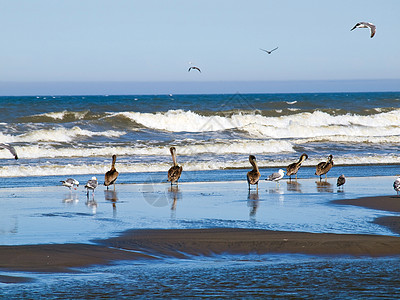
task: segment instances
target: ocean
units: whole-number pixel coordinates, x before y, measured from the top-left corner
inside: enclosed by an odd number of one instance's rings
[[[395,165],[400,163],[400,158],[397,152],[400,141],[400,93],[259,94],[199,95],[75,96],[0,97],[0,143],[10,143],[16,147],[20,160],[14,161],[8,151],[0,150],[0,178],[42,176],[56,176],[90,174],[102,174],[109,169],[112,154],[117,154],[117,164],[121,173],[136,175],[151,172],[165,172],[171,164],[169,146],[177,147],[178,162],[183,165],[185,171],[208,171],[242,169],[251,167],[248,160],[249,153],[255,155],[259,166],[263,168],[279,168],[297,160],[302,153],[307,153],[309,158],[302,166],[314,166],[332,153],[336,166]],[[193,175],[187,181],[197,180]],[[220,176],[211,178],[218,181]]]
[[[331,200],[395,194],[391,184],[400,173],[400,92],[383,93],[259,94],[184,95],[136,95],[0,97],[0,143],[13,144],[20,158],[16,161],[7,150],[0,149],[0,245],[89,243],[119,235],[130,229],[209,228],[227,227],[326,233],[397,235],[385,227],[373,223],[374,218],[399,214],[350,206],[332,205]],[[149,298],[259,298],[310,299],[399,298],[399,257],[333,257],[298,255],[224,255],[205,257],[199,256],[182,259],[168,257],[155,261],[132,261],[74,269],[72,273],[38,273],[1,270],[0,275],[0,298],[8,299]],[[92,199],[87,197],[82,185],[93,176],[97,176],[101,185],[114,153],[118,156],[116,166],[119,173],[115,192],[100,185]],[[298,159],[303,152],[309,156],[298,173],[298,181],[265,182],[264,178]],[[172,164],[169,149],[176,146],[179,164],[184,167],[178,188],[171,188],[167,181],[167,171]],[[262,176],[258,193],[247,189],[246,174],[251,168],[248,157],[255,154]],[[316,164],[327,159],[332,153],[334,166],[328,174],[328,180],[320,182],[314,173]],[[82,182],[78,190],[68,191],[59,181],[72,176]],[[336,188],[336,177],[344,173],[348,179],[343,190]],[[4,283],[15,278],[26,278],[24,282]]]

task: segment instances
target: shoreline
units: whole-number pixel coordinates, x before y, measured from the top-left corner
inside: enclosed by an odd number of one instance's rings
[[[118,237],[100,240],[94,240],[95,244],[57,244],[0,246],[0,269],[4,271],[49,272],[74,272],[74,268],[87,267],[91,265],[104,265],[119,261],[155,260],[169,258],[186,258],[194,256],[208,256],[224,254],[300,254],[311,255],[369,257],[400,256],[400,237],[380,235],[293,232],[289,231],[275,231],[259,229],[219,228],[207,229],[134,229],[125,231]],[[392,196],[379,196],[356,199],[342,200],[335,200],[330,203],[341,205],[354,205],[391,212],[400,212],[400,199]],[[374,223],[388,228],[396,234],[400,234],[400,216],[385,216],[374,219]]]

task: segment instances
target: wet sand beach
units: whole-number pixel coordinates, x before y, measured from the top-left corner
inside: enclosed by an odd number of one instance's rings
[[[129,230],[118,237],[95,241],[95,244],[61,244],[0,246],[0,265],[3,270],[14,270],[36,272],[61,272],[70,271],[74,268],[85,267],[98,264],[107,264],[114,261],[158,259],[167,258],[185,258],[193,256],[210,256],[222,254],[300,254],[334,256],[367,256],[371,257],[400,255],[400,237],[392,236],[351,234],[313,233],[261,230],[257,229],[223,228],[211,228],[209,229],[151,229]],[[364,207],[397,212],[399,207],[397,199],[390,196],[379,196],[366,198],[335,201],[335,204],[348,205],[358,205]],[[374,222],[399,233],[400,223],[400,217],[387,216],[377,218]],[[4,282],[10,279],[0,277],[0,282]]]

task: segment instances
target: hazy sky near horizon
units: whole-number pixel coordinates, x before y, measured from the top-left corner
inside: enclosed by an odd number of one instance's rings
[[[374,1],[370,0],[334,1],[302,0],[283,0],[279,1],[257,0],[238,1],[226,0],[205,0],[199,1],[177,0],[162,1],[110,0],[28,0],[8,1],[0,0],[0,23],[2,43],[0,50],[0,82],[73,81],[226,81],[379,79],[400,79],[400,0]],[[370,21],[378,27],[375,37],[371,39],[368,29],[349,30],[359,21]],[[195,71],[188,72],[189,62],[201,68],[202,74]],[[258,48],[269,49],[280,47],[269,56]]]

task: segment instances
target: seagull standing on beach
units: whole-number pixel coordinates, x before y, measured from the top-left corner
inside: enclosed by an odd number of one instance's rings
[[[369,28],[370,30],[371,36],[370,34],[371,39],[375,34],[376,30],[376,26],[374,24],[367,22],[360,22],[356,24],[351,30],[351,31],[357,28]]]
[[[257,190],[258,192],[258,184],[260,176],[261,176],[257,165],[255,156],[254,155],[250,155],[249,158],[249,160],[251,164],[253,167],[253,169],[247,173],[248,190],[249,189],[250,191],[250,185],[256,185]]]
[[[171,147],[170,150],[173,162],[173,166],[169,169],[168,174],[168,181],[172,182],[171,183],[171,187],[174,182],[178,183],[177,182],[180,177],[183,169],[183,168],[177,164],[176,153],[176,149],[175,147]]]
[[[346,180],[345,176],[343,174],[339,176],[337,180],[337,187],[343,186],[345,184]]]
[[[289,179],[291,180],[291,175],[295,175],[296,181],[297,179],[297,173],[299,169],[300,168],[302,163],[307,159],[308,159],[308,155],[304,153],[300,156],[300,157],[299,161],[291,164],[287,166],[286,170],[287,174],[286,175],[290,177]]]
[[[400,187],[400,177],[398,178],[394,181],[393,187],[394,189],[397,193],[397,195],[399,195]]]
[[[278,47],[277,47],[273,49],[268,51],[269,50],[267,50],[260,48],[259,49],[267,53],[268,54],[270,54],[274,51],[278,49]]]
[[[79,185],[79,181],[76,180],[72,178],[69,178],[64,181],[59,181],[63,184],[61,185],[68,187],[71,191],[71,188],[74,188],[76,190]],[[74,187],[75,186],[77,187]]]
[[[328,160],[325,162],[321,162],[316,166],[316,170],[315,175],[320,176],[320,182],[321,180],[321,176],[325,174],[325,179],[327,179],[327,175],[326,175],[333,166],[333,156],[331,155],[329,155]]]
[[[85,187],[87,190],[87,197],[89,197],[89,190],[92,190],[93,191],[92,195],[94,196],[94,192],[98,185],[97,179],[94,175],[91,180],[88,180],[85,186]]]
[[[284,176],[285,171],[283,169],[279,169],[279,171],[274,173],[269,176],[264,180],[271,181],[279,182]]]
[[[113,184],[114,186],[114,191],[115,189],[115,181],[116,181],[119,174],[115,167],[116,157],[115,153],[112,157],[112,160],[111,169],[105,173],[105,178],[104,185],[107,186],[107,191],[109,186],[109,185]]]
[[[9,150],[12,155],[13,155],[16,160],[18,159],[18,156],[16,151],[14,147],[8,144],[2,143],[0,143],[0,149],[5,149]]]

